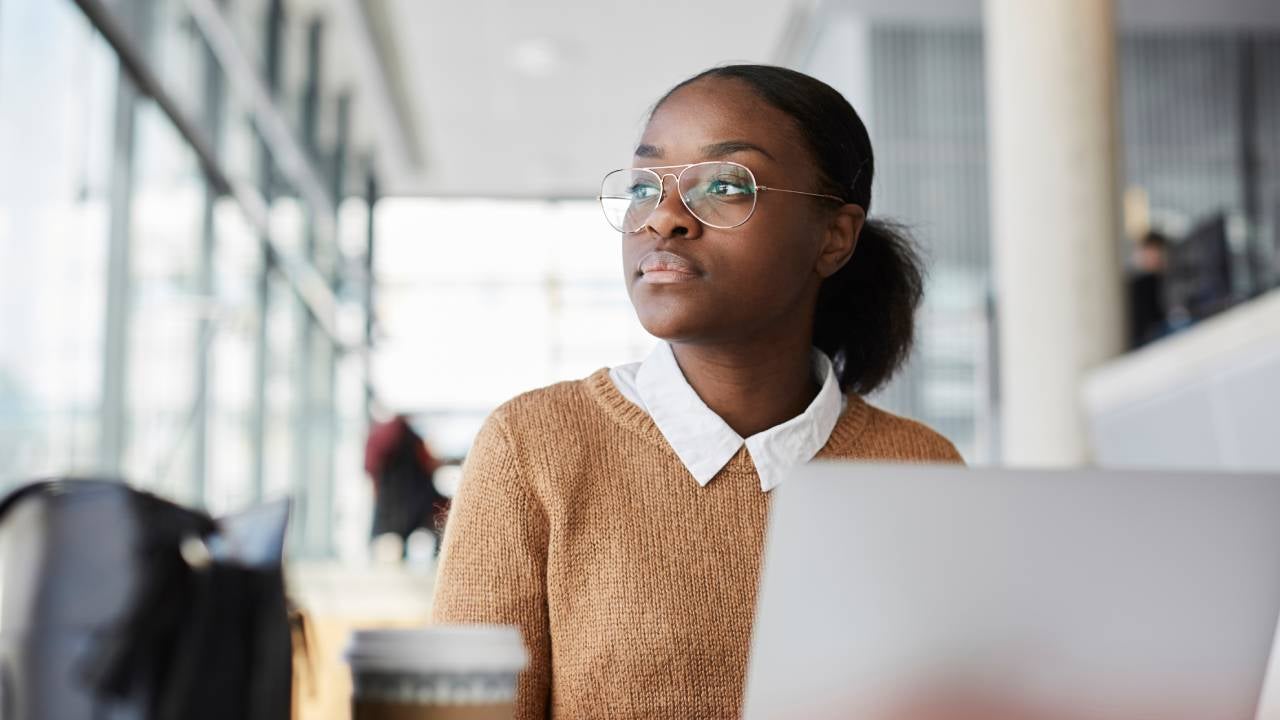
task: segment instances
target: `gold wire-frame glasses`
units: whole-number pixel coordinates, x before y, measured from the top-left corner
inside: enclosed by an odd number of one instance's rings
[[[671,177],[675,180],[677,193],[683,205],[701,224],[718,229],[730,229],[742,225],[753,216],[759,191],[773,191],[827,199],[842,203],[847,202],[839,196],[759,185],[750,169],[739,163],[728,161],[707,161],[691,164],[637,168],[623,168],[611,171],[604,176],[598,198],[607,221],[619,232],[632,233],[643,229],[666,196],[665,178]],[[678,169],[678,172],[660,172]]]

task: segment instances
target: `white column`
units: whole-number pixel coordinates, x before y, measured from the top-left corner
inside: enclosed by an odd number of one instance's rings
[[[1002,454],[1008,465],[1069,466],[1090,460],[1081,394],[1083,371],[1122,351],[1125,321],[1121,284],[1117,158],[1115,11],[1113,0],[986,0],[984,9],[993,242],[1000,344]]]

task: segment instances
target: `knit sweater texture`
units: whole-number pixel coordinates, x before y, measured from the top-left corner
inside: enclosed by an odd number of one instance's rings
[[[516,718],[733,718],[740,714],[769,501],[744,447],[705,488],[695,482],[645,411],[620,394],[604,369],[582,380],[562,383],[521,395],[500,407],[486,420],[469,454],[447,526],[432,611],[434,623],[507,623],[520,627],[532,660],[520,681]],[[923,425],[883,411],[850,394],[847,407],[818,458],[921,462],[961,462],[951,442]]]

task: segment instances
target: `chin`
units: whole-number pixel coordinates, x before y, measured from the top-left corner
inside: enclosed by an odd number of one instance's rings
[[[674,285],[647,286],[638,282],[632,284],[628,289],[631,302],[642,327],[651,335],[670,342],[693,341],[715,336],[724,329],[724,324],[730,314],[706,287],[699,283],[682,283]]]
[[[643,328],[650,334],[665,341],[672,342],[695,338],[705,335],[708,329],[705,321],[699,322],[695,314],[688,312],[686,308],[637,306],[636,310],[637,316]]]

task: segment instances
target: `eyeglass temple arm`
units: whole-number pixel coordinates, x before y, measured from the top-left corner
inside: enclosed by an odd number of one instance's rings
[[[795,194],[808,196],[825,198],[837,201],[842,203],[846,202],[843,198],[829,194],[815,193],[793,190],[761,185],[757,185],[756,190],[765,190]]]

